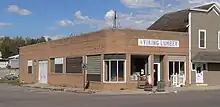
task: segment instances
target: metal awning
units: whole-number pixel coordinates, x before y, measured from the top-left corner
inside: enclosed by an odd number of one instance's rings
[[[220,52],[198,52],[195,57],[192,58],[192,62],[204,62],[209,63],[207,62],[212,63],[220,63]]]

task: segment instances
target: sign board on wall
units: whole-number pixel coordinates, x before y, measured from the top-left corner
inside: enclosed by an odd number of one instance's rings
[[[33,65],[33,61],[31,60],[28,61],[28,66],[32,66]]]
[[[63,64],[63,58],[55,58],[55,64]]]
[[[138,46],[142,46],[157,47],[179,47],[179,41],[177,40],[165,40],[151,39],[138,39]]]

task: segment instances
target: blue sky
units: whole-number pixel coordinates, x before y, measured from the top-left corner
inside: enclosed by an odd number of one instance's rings
[[[118,27],[124,28],[145,29],[163,14],[169,12],[174,11],[196,5],[202,4],[214,0],[160,0],[1,0],[0,7],[0,36],[15,36],[34,37],[47,36],[51,37],[55,39],[65,36],[71,33],[79,34],[79,33],[95,31],[101,29],[111,27],[112,22],[113,10],[117,10],[118,20]]]

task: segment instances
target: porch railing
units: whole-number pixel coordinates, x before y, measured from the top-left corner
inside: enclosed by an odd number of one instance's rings
[[[175,75],[171,75],[171,81],[170,79],[171,85],[171,87],[180,87],[185,85],[185,76],[183,75],[177,74],[173,74]]]

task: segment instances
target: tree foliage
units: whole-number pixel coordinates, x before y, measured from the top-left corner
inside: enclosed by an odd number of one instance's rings
[[[0,38],[0,50],[2,54],[2,58],[7,58],[14,55],[19,54],[19,48],[24,46],[40,43],[48,41],[45,39],[47,38],[42,37],[34,39],[35,38],[25,38],[19,36],[12,38],[8,37],[4,37]],[[50,40],[52,39],[47,39]]]

